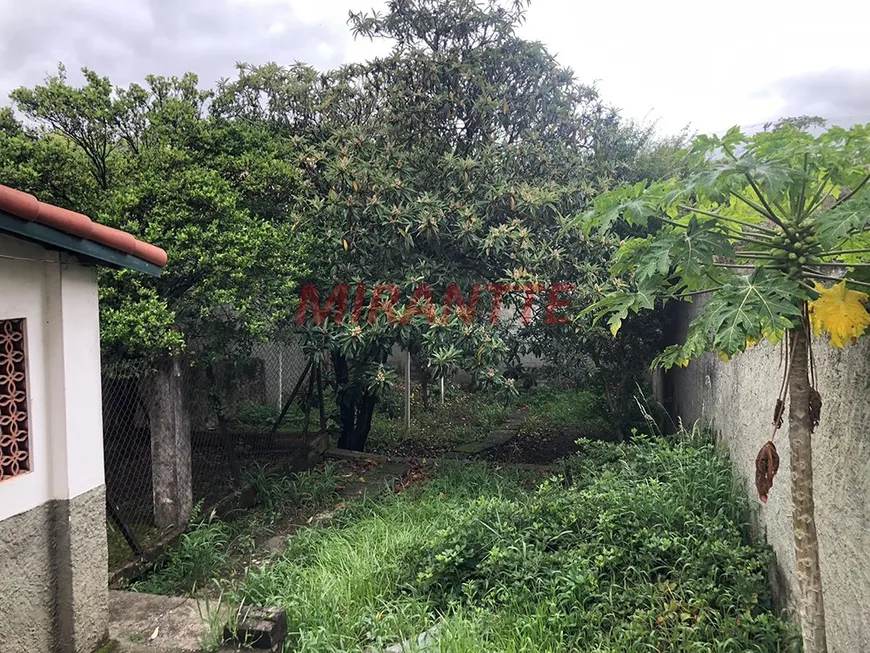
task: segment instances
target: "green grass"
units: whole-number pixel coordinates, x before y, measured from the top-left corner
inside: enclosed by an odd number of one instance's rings
[[[411,553],[422,549],[470,502],[480,496],[501,497],[507,500],[523,497],[522,472],[493,474],[480,464],[464,465],[457,464],[442,466],[437,477],[418,491],[392,496],[381,502],[368,501],[351,505],[337,515],[331,526],[305,530],[293,538],[283,557],[269,566],[249,572],[239,588],[237,600],[259,605],[280,605],[287,610],[291,641],[290,650],[317,651],[355,650],[364,643],[388,645],[398,639],[414,637],[428,626],[431,607],[426,598],[400,591],[412,573]]]
[[[584,441],[581,452],[561,465],[561,475],[540,483],[529,473],[495,471],[478,463],[456,463],[440,467],[433,479],[420,488],[374,502],[355,503],[338,512],[330,525],[306,530],[294,537],[284,556],[267,567],[249,571],[235,590],[237,601],[282,606],[288,611],[289,651],[360,651],[409,639],[435,625],[441,651],[781,651],[798,649],[792,628],[772,613],[766,576],[771,554],[749,536],[748,501],[732,481],[728,462],[717,455],[711,440],[687,434],[665,440],[640,439],[631,445]]]
[[[592,390],[571,390],[540,388],[522,399],[529,406],[523,430],[527,432],[537,432],[557,429],[570,430],[574,437],[613,439],[616,434],[607,407],[601,394]]]
[[[258,540],[270,533],[269,528],[283,518],[312,512],[319,507],[333,504],[337,499],[341,479],[336,464],[327,464],[323,468],[285,476],[262,467],[253,471],[247,478],[257,492],[258,506],[230,519],[220,519],[213,513],[204,516],[196,509],[189,526],[175,545],[171,547],[151,572],[129,584],[127,589],[148,593],[172,595],[194,593],[199,588],[210,588],[232,574],[254,550]]]
[[[412,399],[412,419],[410,432],[405,430],[402,416],[404,409],[401,403],[401,389],[395,390],[386,397],[374,417],[367,445],[369,452],[407,454],[419,452],[437,453],[449,450],[458,445],[483,439],[506,420],[512,409],[501,400],[488,393],[474,393],[452,389],[441,406],[439,395],[433,390],[429,409],[424,411],[416,386]]]

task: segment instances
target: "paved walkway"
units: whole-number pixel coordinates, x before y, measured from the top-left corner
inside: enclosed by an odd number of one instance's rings
[[[521,408],[513,413],[499,428],[491,433],[484,439],[480,441],[459,445],[453,449],[453,454],[476,455],[494,447],[502,445],[510,441],[518,434],[521,427],[525,421],[525,408]]]
[[[109,594],[110,628],[109,634],[114,643],[104,650],[114,653],[197,653],[204,650],[204,646],[213,643],[217,633],[214,629],[222,629],[229,614],[227,606],[190,598],[160,596],[133,592],[111,590]],[[230,647],[221,650],[235,650]]]

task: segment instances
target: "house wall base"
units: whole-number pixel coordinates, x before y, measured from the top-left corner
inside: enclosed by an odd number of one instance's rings
[[[24,651],[60,653],[90,653],[107,639],[108,614],[107,553],[104,485],[67,500],[53,500],[0,522],[0,616],[0,653],[20,653]]]

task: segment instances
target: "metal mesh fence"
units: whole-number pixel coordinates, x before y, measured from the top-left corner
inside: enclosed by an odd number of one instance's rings
[[[138,361],[103,364],[102,378],[104,446],[110,567],[115,569],[174,529],[182,527],[197,508],[205,512],[244,483],[253,469],[264,464],[292,469],[304,465],[309,449],[306,443],[322,431],[325,421],[319,386],[327,371],[312,368],[297,342],[260,344],[245,359],[205,368],[179,363],[166,371]],[[276,421],[295,389],[296,394],[276,430]]]

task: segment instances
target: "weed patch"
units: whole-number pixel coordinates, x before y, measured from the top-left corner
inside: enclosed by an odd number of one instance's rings
[[[336,513],[330,525],[305,530],[292,539],[284,556],[275,563],[249,572],[237,588],[235,600],[255,604],[277,604],[287,609],[292,651],[359,651],[411,639],[435,625],[441,651],[798,651],[793,629],[773,613],[766,574],[770,559],[768,550],[749,536],[747,500],[733,484],[728,463],[718,456],[711,441],[694,433],[667,439],[639,438],[628,444],[582,441],[576,454],[559,465],[559,474],[544,481],[531,472],[499,471],[476,462],[441,466],[427,483],[378,502],[357,502]]]
[[[257,492],[258,506],[232,519],[219,519],[214,512],[203,516],[199,508],[195,510],[188,529],[181,536],[177,544],[170,548],[152,572],[128,585],[130,590],[158,594],[185,594],[195,592],[197,588],[212,588],[216,582],[228,577],[250,557],[260,540],[270,533],[270,528],[281,519],[305,514],[335,502],[343,479],[337,464],[326,464],[322,468],[286,476],[264,467],[256,468],[247,479]]]

